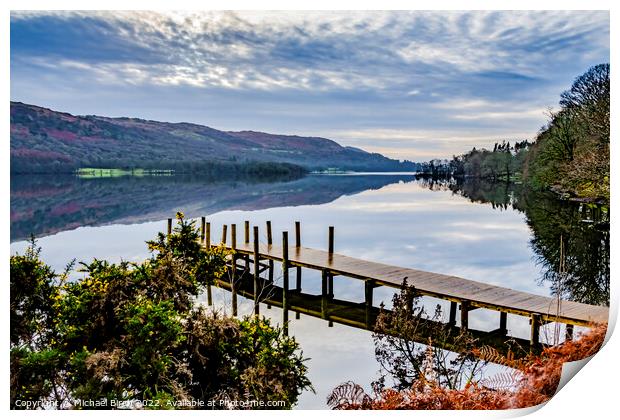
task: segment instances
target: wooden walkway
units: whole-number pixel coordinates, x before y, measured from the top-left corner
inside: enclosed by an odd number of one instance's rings
[[[558,314],[558,302],[556,298],[542,296],[452,276],[372,262],[310,248],[290,246],[288,254],[291,265],[318,270],[328,270],[330,274],[365,280],[373,281],[378,285],[382,285],[400,288],[406,278],[408,285],[414,287],[419,294],[461,303],[467,300],[471,308],[484,308],[526,316],[537,314],[541,316],[542,321],[553,322],[553,321],[576,325],[587,325],[593,322],[608,322],[608,308],[569,301],[561,301]],[[282,246],[260,244],[259,249],[259,259],[282,261]],[[237,244],[236,253],[253,255],[253,247],[251,243]]]
[[[544,323],[555,322],[567,324],[567,336],[572,336],[573,325],[589,326],[593,323],[607,323],[610,310],[606,307],[561,300],[447,275],[367,261],[339,254],[334,252],[334,227],[329,227],[327,251],[320,250],[301,246],[301,233],[300,222],[295,222],[295,246],[289,246],[288,232],[282,232],[282,247],[273,243],[271,222],[266,222],[267,244],[259,244],[259,227],[254,225],[251,239],[249,221],[244,222],[244,241],[237,241],[237,226],[232,223],[230,243],[227,242],[227,225],[223,226],[220,244],[233,251],[235,267],[239,258],[244,259],[246,271],[252,261],[255,284],[259,281],[261,271],[268,270],[272,278],[274,261],[283,262],[284,283],[287,290],[289,278],[288,268],[297,267],[297,290],[301,291],[301,267],[322,272],[322,296],[333,299],[333,276],[342,276],[365,281],[366,306],[372,307],[373,287],[382,286],[401,288],[406,280],[408,286],[414,286],[416,294],[450,301],[449,323],[455,325],[457,311],[460,307],[460,329],[468,330],[468,313],[478,307],[500,312],[498,331],[507,331],[507,313],[529,317],[531,328],[530,344],[539,345],[539,327]],[[201,242],[208,247],[218,245],[211,243],[211,232],[210,225],[203,216],[201,226]],[[172,231],[172,220],[168,219],[168,233]],[[266,260],[269,264],[263,264],[260,260]]]

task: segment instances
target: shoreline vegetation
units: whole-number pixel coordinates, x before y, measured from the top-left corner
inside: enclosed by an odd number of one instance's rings
[[[10,358],[11,408],[16,409],[36,408],[77,409],[93,407],[110,409],[120,407],[154,409],[194,408],[224,409],[233,408],[292,408],[303,390],[314,390],[307,376],[306,360],[298,343],[264,317],[252,316],[236,318],[221,312],[207,310],[196,304],[196,296],[228,273],[225,264],[228,252],[223,248],[206,249],[198,242],[199,230],[193,221],[186,221],[182,213],[177,213],[177,224],[170,235],[159,233],[155,240],[146,242],[152,257],[140,263],[124,261],[118,264],[96,259],[88,263],[80,262],[81,279],[68,279],[75,261],[68,264],[63,273],[56,273],[40,259],[40,250],[34,240],[24,254],[10,256]],[[244,407],[235,406],[235,402],[248,402]],[[279,405],[264,404],[278,401]]]
[[[540,130],[534,142],[527,140],[512,143],[504,141],[495,144],[493,150],[475,149],[449,160],[435,160],[422,164],[422,174],[435,177],[477,178],[495,182],[506,182],[523,183],[532,189],[553,191],[562,198],[581,201],[609,203],[610,193],[610,91],[609,64],[600,64],[592,67],[582,75],[576,78],[571,87],[560,95],[560,108],[557,112],[549,111],[549,121]]]

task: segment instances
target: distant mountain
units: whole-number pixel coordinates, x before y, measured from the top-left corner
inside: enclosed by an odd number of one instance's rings
[[[226,132],[193,123],[170,123],[130,118],[112,118],[97,116],[77,116],[19,102],[11,102],[11,172],[25,173],[36,172],[69,172],[80,167],[102,167],[162,169],[174,169],[180,172],[199,172],[207,169],[214,171],[236,170],[240,167],[262,162],[261,171],[270,166],[265,166],[266,161],[299,165],[311,170],[333,167],[349,170],[372,170],[376,171],[415,170],[417,166],[410,162],[402,163],[375,153],[369,153],[357,148],[344,147],[326,138],[279,135],[250,131]]]

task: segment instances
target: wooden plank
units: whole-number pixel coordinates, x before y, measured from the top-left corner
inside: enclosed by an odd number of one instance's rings
[[[374,280],[377,284],[400,288],[406,276],[408,285],[415,287],[419,294],[453,301],[468,301],[470,310],[474,308],[485,308],[502,312],[528,316],[538,313],[543,321],[556,320],[577,325],[587,325],[591,322],[607,322],[609,308],[567,301],[561,301],[560,313],[556,313],[557,303],[556,298],[540,296],[529,293],[452,276],[367,261],[329,252],[332,248],[333,244],[325,251],[298,246],[297,240],[295,246],[289,248],[289,265],[323,271],[327,276],[338,275],[363,280]],[[278,246],[261,244],[259,248],[259,258],[282,261],[282,249]],[[252,244],[246,243],[238,246],[239,253],[253,254]]]

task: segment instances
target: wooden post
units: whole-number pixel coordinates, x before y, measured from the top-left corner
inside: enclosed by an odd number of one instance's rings
[[[232,252],[236,251],[237,246],[236,245],[236,235],[237,237],[236,230],[236,224],[231,224],[231,249],[234,251]],[[234,253],[233,256],[233,266],[236,270],[236,259]]]
[[[295,315],[295,319],[298,320],[300,319],[300,312],[298,311],[296,311]]]
[[[540,344],[540,334],[541,318],[539,314],[531,314],[530,324],[531,328],[530,344],[533,348]]]
[[[254,242],[253,254],[254,262],[254,311],[255,315],[259,314],[259,284],[259,272],[260,268],[259,263],[259,230],[258,226],[253,226]]]
[[[286,292],[289,290],[289,265],[288,242],[288,232],[282,232],[282,266],[283,284],[283,288],[284,292]],[[286,297],[286,293],[284,295]]]
[[[468,300],[464,300],[462,301],[461,302],[461,309],[460,313],[461,317],[461,331],[467,331],[468,329],[468,316],[470,304]]]
[[[368,306],[372,307],[373,305],[373,293],[374,285],[372,280],[366,280],[365,283],[365,302],[366,306]]]
[[[269,247],[272,245],[272,234],[271,225],[271,221],[266,221],[267,239],[267,243]]]
[[[288,300],[289,280],[288,243],[288,232],[282,232],[282,263],[283,285],[283,292],[282,296],[283,300],[282,304],[283,310],[283,325],[284,333],[288,336]]]
[[[328,297],[329,299],[333,299],[334,298],[333,283],[333,279],[334,277],[332,273],[330,271],[328,274]]]
[[[172,218],[168,218],[167,221],[167,234],[168,236],[171,235],[172,231]]]
[[[212,291],[211,286],[209,283],[207,286],[207,297],[208,305],[211,306],[213,305],[212,298]]]
[[[236,289],[233,285],[232,290],[232,314],[233,316],[237,316],[238,314],[238,309],[237,294]]]
[[[300,222],[296,220],[295,225],[295,245],[298,253],[301,246],[301,235]],[[297,265],[296,270],[296,285],[295,290],[299,292],[301,291],[301,287],[302,267]]]
[[[222,236],[221,243],[222,245],[226,245],[227,237],[227,225],[223,225],[222,232]]]
[[[204,243],[205,237],[205,231],[206,219],[203,215],[203,217],[201,217],[201,244]]]
[[[328,293],[327,289],[328,285],[328,274],[326,269],[322,269],[321,272],[321,311],[323,319],[327,319],[327,313]]]
[[[249,245],[250,239],[250,225],[249,221],[245,221],[244,224],[244,242]],[[249,272],[249,256],[247,253],[244,258],[245,264],[245,272]]]
[[[267,239],[268,249],[270,250],[272,246],[273,240],[272,236],[271,221],[266,221]],[[268,259],[268,275],[269,283],[273,285],[274,271],[274,263],[272,259]]]
[[[453,327],[456,325],[457,302],[452,302],[451,300],[450,305],[449,320],[448,324]]]
[[[573,338],[574,330],[574,326],[571,324],[566,324],[565,341],[571,341]]]
[[[210,222],[207,222],[206,224],[205,237],[205,246],[208,250],[211,246],[211,227]]]
[[[371,312],[373,305],[373,298],[374,282],[371,280],[365,280],[365,320],[366,328],[370,330],[371,324]]]
[[[507,313],[505,312],[500,312],[500,321],[499,330],[500,334],[505,335],[507,335]]]
[[[329,226],[328,251],[330,255],[334,253],[334,226]]]

